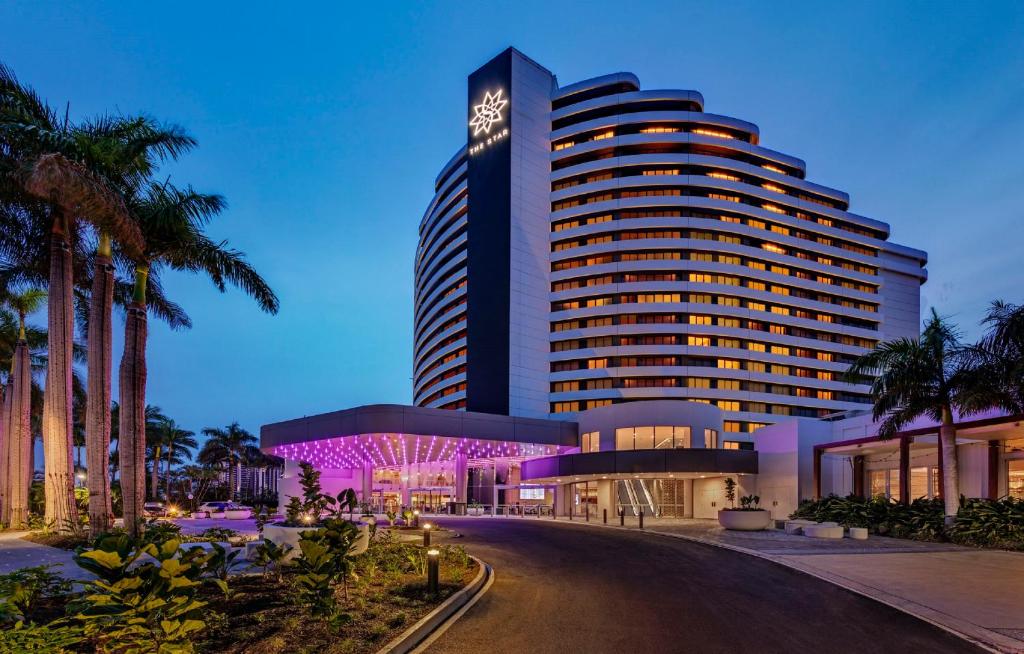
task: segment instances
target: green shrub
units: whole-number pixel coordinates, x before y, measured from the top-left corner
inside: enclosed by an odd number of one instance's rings
[[[44,565],[21,569],[5,575],[0,575],[0,625],[21,621],[30,621],[36,619],[35,611],[41,600],[67,594],[71,591],[72,583],[49,570],[55,565]]]
[[[65,618],[41,625],[19,621],[10,628],[0,629],[0,652],[13,653],[37,652],[48,654],[67,654],[80,651],[78,647],[85,639],[82,628]]]
[[[941,499],[917,498],[907,505],[881,497],[867,499],[852,495],[845,497],[831,495],[816,501],[803,501],[791,517],[822,521],[832,521],[848,527],[864,527],[877,534],[918,540],[937,541],[947,540],[964,545],[1024,550],[1024,500],[1007,497],[997,500],[961,498],[961,505],[953,525],[947,529],[944,524],[944,505]]]
[[[205,555],[197,548],[187,553],[179,553],[180,541],[170,540],[160,544],[136,542],[124,534],[98,539],[97,549],[78,552],[74,558],[80,567],[97,575],[99,580],[86,583],[86,593],[78,603],[74,619],[83,625],[85,635],[95,643],[98,651],[182,653],[193,652],[192,638],[207,627],[201,613],[206,603],[195,599]]]

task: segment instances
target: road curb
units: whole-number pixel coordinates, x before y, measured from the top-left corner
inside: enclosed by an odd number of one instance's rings
[[[733,551],[765,560],[826,582],[885,605],[937,627],[987,651],[997,654],[1020,654],[1024,652],[1019,641],[1000,634],[887,592],[840,576],[813,569],[787,560],[785,556],[772,555],[742,547],[675,533],[659,531],[655,528],[638,529],[594,522],[571,520],[551,521],[557,524],[645,533],[672,538]],[[491,519],[516,519],[505,516],[496,516]]]
[[[405,654],[422,651],[453,624],[488,590],[494,579],[494,573],[490,565],[476,557],[470,556],[480,567],[475,578],[466,586],[454,594],[437,607],[379,650],[375,654]]]

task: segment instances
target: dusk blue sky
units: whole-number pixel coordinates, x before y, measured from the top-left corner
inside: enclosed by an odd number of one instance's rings
[[[192,315],[194,329],[177,333],[151,321],[148,397],[184,426],[195,430],[236,420],[255,433],[263,423],[367,403],[411,401],[412,264],[419,220],[433,190],[434,175],[465,140],[466,75],[511,44],[554,72],[562,85],[618,70],[636,73],[644,88],[693,88],[704,94],[707,110],[755,122],[765,146],[805,159],[810,180],[849,192],[854,212],[891,223],[894,241],[929,251],[929,282],[923,287],[923,304],[955,319],[971,337],[989,300],[1024,301],[1022,205],[1024,126],[1024,5],[1017,2],[687,3],[621,2],[403,3],[325,3],[319,7],[301,3],[80,3],[7,0],[0,8],[0,59],[56,106],[69,101],[74,118],[105,112],[145,113],[185,126],[202,144],[199,149],[165,171],[174,181],[225,194],[231,207],[209,230],[247,253],[282,298],[279,316],[265,316],[239,291],[220,294],[204,279],[168,275],[166,289]],[[121,338],[115,338],[115,367],[120,358]]]

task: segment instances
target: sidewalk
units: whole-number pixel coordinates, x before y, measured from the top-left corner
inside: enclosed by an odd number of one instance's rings
[[[5,531],[0,533],[0,574],[6,574],[22,568],[50,564],[58,566],[53,571],[68,579],[81,581],[94,579],[92,574],[78,567],[73,560],[73,552],[28,541],[22,538],[28,531]]]
[[[932,543],[873,536],[866,541],[828,541],[788,535],[781,531],[741,532],[726,531],[713,520],[673,519],[645,519],[645,531],[731,549],[788,566],[894,607],[999,652],[1024,653],[1024,553],[969,548],[945,543]],[[571,524],[620,529],[617,519],[606,527],[598,519],[585,522],[577,518]],[[637,519],[626,519],[626,529],[638,529]],[[567,519],[558,518],[559,523],[569,523]]]

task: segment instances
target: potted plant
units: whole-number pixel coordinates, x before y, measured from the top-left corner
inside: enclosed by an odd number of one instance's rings
[[[740,507],[735,507],[736,491],[736,482],[731,478],[725,478],[725,495],[731,506],[718,511],[718,520],[721,526],[730,530],[755,531],[767,529],[771,523],[771,517],[770,512],[759,507],[760,498],[756,495],[748,495],[740,498]]]
[[[475,501],[470,503],[467,509],[467,514],[476,516],[483,515],[484,509],[482,505]]]
[[[273,542],[280,547],[290,546],[289,559],[300,553],[299,542],[304,532],[323,528],[331,520],[341,520],[345,512],[349,513],[349,520],[359,532],[352,545],[351,555],[361,554],[367,549],[369,542],[369,525],[364,523],[356,525],[350,518],[358,503],[355,492],[350,488],[342,491],[335,497],[323,493],[320,483],[320,472],[307,462],[301,462],[300,484],[303,490],[302,498],[291,496],[286,507],[286,521],[272,524],[266,524],[263,529],[263,538]]]

